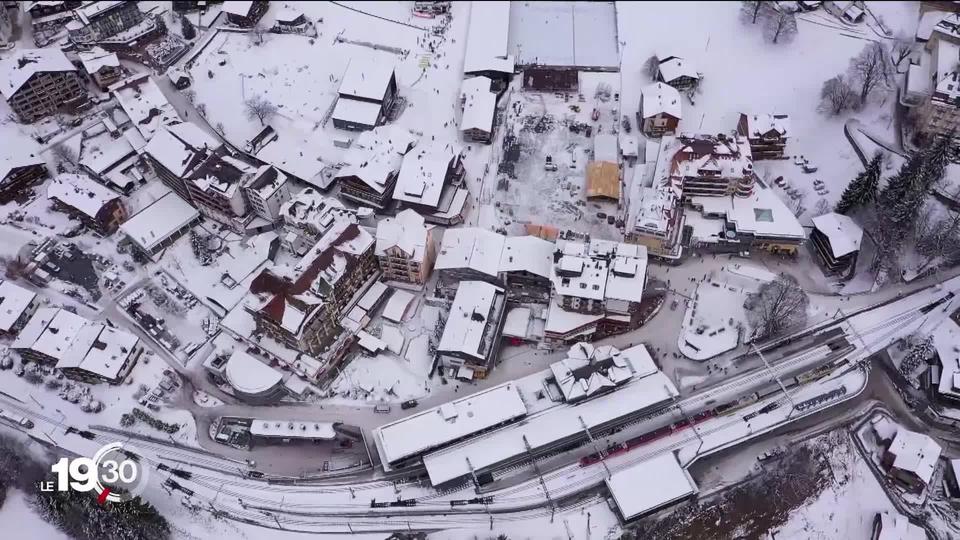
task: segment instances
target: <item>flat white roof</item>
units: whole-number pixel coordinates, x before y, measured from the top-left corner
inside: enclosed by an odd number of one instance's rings
[[[760,138],[772,132],[776,133],[781,137],[787,138],[790,134],[790,120],[789,115],[783,114],[773,114],[766,113],[762,114],[742,114],[746,119],[747,138]]]
[[[282,379],[282,373],[253,357],[242,350],[236,350],[229,358],[225,367],[225,378],[232,387],[241,392],[250,394],[264,393],[280,383]]]
[[[124,88],[117,88],[113,93],[124,111],[145,140],[149,142],[160,127],[169,124],[182,121],[176,110],[153,80],[144,74],[117,83],[110,88],[118,87],[127,84],[131,85]]]
[[[461,99],[463,99],[463,111],[460,126],[461,131],[471,129],[480,129],[491,133],[496,109],[496,94],[490,91],[492,81],[486,77],[474,77],[464,80],[461,86]]]
[[[333,423],[295,420],[281,420],[253,419],[249,429],[251,435],[264,437],[287,438],[323,439],[332,440],[336,438],[336,433]]]
[[[81,61],[84,68],[89,74],[94,74],[104,67],[120,67],[120,62],[116,53],[107,51],[99,47],[95,47],[89,51],[82,51],[77,53],[78,57]]]
[[[392,294],[383,311],[383,317],[389,320],[397,323],[402,322],[404,316],[410,304],[416,297],[411,293],[404,290],[394,288]]]
[[[492,347],[492,343],[486,343],[484,338],[489,338],[488,327],[492,324],[497,324],[497,320],[490,320],[491,312],[495,309],[498,295],[503,295],[503,289],[482,281],[461,281],[459,285],[437,349],[440,353],[452,351],[460,352],[482,360],[486,358],[487,351]],[[495,340],[500,338],[495,335],[491,339]]]
[[[880,512],[881,529],[879,534],[875,540],[926,540],[927,536],[924,529],[909,522],[908,518],[898,513],[890,512]]]
[[[509,310],[506,316],[502,333],[504,336],[515,337],[523,339],[527,338],[531,313],[530,307],[516,307]]]
[[[859,250],[863,234],[862,229],[848,216],[836,213],[830,213],[812,218],[813,226],[826,236],[830,243],[830,247],[834,257],[841,257]]]
[[[57,175],[47,187],[47,199],[55,199],[81,212],[87,216],[96,219],[101,209],[114,199],[119,199],[119,195],[102,185],[85,176],[69,173]]]
[[[223,145],[190,121],[165,126],[157,131],[144,148],[144,151],[178,177],[184,177],[190,167],[196,164],[194,157],[205,150],[213,150]]]
[[[38,73],[53,72],[76,71],[76,67],[67,58],[63,51],[55,47],[39,49],[23,49],[17,48],[5,58],[0,59],[0,92],[6,99],[10,99],[32,76]]]
[[[654,374],[631,381],[618,390],[572,406],[564,405],[550,408],[517,424],[507,426],[479,437],[426,455],[423,460],[431,481],[434,486],[469,475],[472,470],[481,470],[527,452],[526,441],[534,452],[557,441],[583,433],[584,425],[589,429],[626,416],[675,398],[680,394],[670,379],[660,371]]]
[[[416,148],[405,156],[399,173],[393,199],[426,206],[436,208],[440,202],[441,195],[447,173],[460,150],[450,144],[443,147],[435,145]]]
[[[614,2],[512,2],[510,6],[508,42],[510,54],[515,55],[517,65],[532,65],[590,67],[614,70],[619,68],[619,58],[616,12]]]
[[[144,249],[149,251],[162,242],[175,232],[199,217],[197,209],[182,199],[173,192],[169,192],[123,223],[120,228],[123,232]]]
[[[496,0],[487,2],[471,2],[470,14],[467,33],[467,40],[464,61],[464,73],[468,73],[488,70],[512,73],[514,69],[513,59],[507,59],[510,12],[510,2]]]
[[[734,224],[738,233],[746,233],[764,237],[789,238],[806,238],[805,232],[797,219],[778,196],[770,189],[755,185],[754,194],[749,197],[718,197],[700,196],[690,197],[690,204],[701,208],[704,214],[722,214],[730,222]]]
[[[0,279],[0,331],[9,332],[17,321],[36,297],[35,293],[19,286],[8,280]]]
[[[527,410],[515,383],[510,382],[452,401],[374,429],[374,437],[384,463],[393,463],[525,415]]]
[[[29,349],[49,356],[59,361],[64,358],[77,333],[89,322],[82,317],[60,308],[40,308],[30,319],[11,345],[11,349]]]
[[[500,257],[499,272],[508,272],[526,271],[532,274],[546,278],[550,278],[553,261],[553,255],[557,246],[552,242],[546,241],[534,235],[505,237],[502,252]]]
[[[641,107],[642,118],[648,118],[663,113],[678,119],[682,119],[682,107],[679,92],[674,88],[662,82],[658,82],[643,87],[641,90],[642,94]]]
[[[377,281],[372,284],[358,301],[356,306],[364,310],[369,312],[380,300],[388,291],[389,287],[381,281]]]
[[[254,3],[252,0],[226,0],[223,4],[222,11],[227,13],[245,17],[249,15],[250,10]]]
[[[339,88],[338,93],[342,96],[349,96],[380,101],[383,99],[391,79],[394,75],[394,65],[385,54],[378,58],[354,57],[350,61]]]
[[[453,228],[445,231],[439,252],[434,265],[434,270],[459,269],[468,268],[489,276],[497,278],[505,240],[502,235],[482,228]]]
[[[697,493],[697,488],[692,478],[681,466],[671,451],[646,460],[623,470],[613,473],[606,481],[607,486],[624,519],[628,520]]]
[[[340,97],[337,101],[332,117],[335,120],[371,126],[376,126],[382,108],[382,104],[363,101],[346,97]]]

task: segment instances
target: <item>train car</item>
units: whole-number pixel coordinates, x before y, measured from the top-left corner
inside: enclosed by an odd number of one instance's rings
[[[16,427],[22,427],[27,429],[31,429],[35,426],[33,421],[23,416],[7,410],[0,409],[0,419]]]

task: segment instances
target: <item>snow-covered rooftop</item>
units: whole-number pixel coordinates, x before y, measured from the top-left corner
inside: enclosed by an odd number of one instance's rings
[[[229,358],[225,367],[225,377],[227,381],[234,389],[247,394],[258,394],[269,390],[280,383],[282,379],[282,373],[255,358],[242,350],[236,350]]]
[[[176,176],[183,178],[189,169],[196,165],[202,155],[209,151],[219,148],[222,144],[191,122],[183,122],[162,127],[157,131],[144,148],[145,152]]]
[[[500,267],[500,263],[505,241],[503,235],[481,228],[458,228],[445,230],[439,252],[434,266],[435,270],[462,269],[471,269],[492,277],[497,277]]]
[[[82,317],[60,308],[39,308],[27,323],[10,347],[14,349],[29,349],[59,360],[64,358],[75,336],[89,322]]]
[[[10,332],[17,321],[29,307],[36,297],[35,293],[19,286],[9,280],[4,279],[0,279],[0,331],[5,332]]]
[[[120,228],[125,234],[147,251],[151,250],[181,228],[198,218],[199,214],[198,210],[173,192],[169,192],[123,223]]]
[[[260,419],[252,419],[249,431],[251,435],[262,437],[275,437],[295,439],[300,438],[332,440],[336,438],[335,423],[292,420]]]
[[[87,73],[92,74],[96,73],[101,69],[105,67],[110,68],[120,68],[120,62],[116,52],[109,52],[99,47],[95,47],[89,51],[83,51],[76,53]]]
[[[99,323],[89,323],[77,332],[65,356],[59,359],[56,365],[57,369],[76,368],[110,379],[114,379],[118,377],[125,363],[134,353],[140,338],[122,330],[115,329]]]
[[[502,423],[524,416],[528,412],[515,383],[509,382],[452,401],[380,427],[374,430],[375,441],[383,463],[392,463],[477,433]]]
[[[836,213],[830,213],[812,218],[813,226],[828,238],[833,256],[838,258],[859,250],[863,234],[862,229],[848,216]]]
[[[960,45],[944,39],[938,39],[933,52],[934,61],[930,65],[936,70],[927,75],[934,83],[936,95],[952,102],[960,96],[960,86],[957,82],[959,71],[957,62],[960,61]]]
[[[11,171],[17,168],[34,165],[44,165],[45,161],[34,152],[38,149],[35,142],[27,138],[15,139],[11,136],[9,140],[5,140],[4,148],[0,149],[0,180],[5,179]]]
[[[553,261],[553,255],[556,248],[555,244],[534,236],[510,236],[504,239],[502,252],[500,257],[499,272],[518,272],[525,271],[546,278],[550,278]]]
[[[633,364],[634,358],[639,364],[638,376],[650,375],[657,370],[645,347],[639,345],[622,352],[613,346],[595,346],[589,343],[581,342],[575,344],[569,349],[567,358],[549,365],[551,372],[566,401],[575,401],[615,387],[624,383],[634,376],[635,368]]]
[[[483,281],[461,281],[458,286],[456,294],[444,327],[443,333],[437,348],[438,352],[457,352],[465,354],[482,361],[486,359],[489,349],[494,346],[493,342],[500,337],[495,335],[497,322],[491,319],[498,308],[498,298],[503,299],[503,289]]]
[[[23,49],[17,48],[8,57],[0,59],[0,92],[8,101],[34,74],[50,72],[76,71],[76,67],[71,63],[62,50],[54,47],[40,49]]]
[[[663,113],[678,119],[682,119],[682,107],[679,92],[674,88],[662,82],[656,82],[643,87],[641,90],[642,94],[641,111],[644,119],[650,117]]]
[[[515,55],[517,64],[522,66],[535,65],[596,68],[614,70],[620,65],[615,4],[607,2],[512,2],[510,6],[508,43],[510,53]]]
[[[679,463],[673,452],[665,452],[622,470],[616,471],[607,478],[606,484],[623,518],[629,520],[697,493],[697,487],[689,474]]]
[[[254,2],[250,0],[227,0],[223,2],[222,11],[226,13],[244,17],[248,16],[252,7]]]
[[[394,288],[392,294],[384,308],[383,313],[383,317],[388,320],[395,322],[402,322],[403,318],[411,303],[416,298],[413,294],[404,290]]]
[[[346,209],[342,202],[335,198],[326,196],[315,188],[305,188],[293,196],[281,205],[279,215],[287,226],[314,231],[317,234],[321,234],[331,226],[336,219],[352,215],[353,211]]]
[[[417,137],[409,131],[396,125],[378,126],[360,134],[342,160],[346,165],[337,173],[336,179],[354,176],[378,193],[383,193],[387,186],[389,178],[397,173],[401,166],[403,157],[417,142]]]
[[[558,294],[593,300],[614,299],[635,302],[639,302],[642,296],[645,279],[647,259],[646,246],[593,239],[590,243],[567,241],[559,241],[557,245],[562,250],[563,254],[552,267],[552,278],[554,289]]]
[[[659,66],[660,75],[664,81],[668,83],[682,77],[687,77],[699,79],[699,75],[694,64],[687,60],[676,56],[671,56],[660,61]]]
[[[396,249],[402,252],[404,257],[411,261],[422,262],[426,252],[429,234],[423,218],[410,208],[399,212],[396,217],[387,217],[378,222],[376,237],[376,256],[386,255],[388,249]]]
[[[491,90],[491,79],[480,76],[463,80],[461,87],[461,99],[463,103],[463,111],[460,126],[461,131],[471,129],[480,129],[491,133],[496,109],[496,95]]]
[[[508,40],[510,13],[510,2],[498,0],[486,2],[471,2],[463,69],[464,73],[468,73],[484,71],[494,71],[512,74],[514,70],[514,63],[512,57],[508,57]]]
[[[470,475],[472,470],[480,470],[528,452],[527,443],[533,452],[562,440],[582,435],[585,427],[591,429],[675,398],[680,394],[667,376],[659,371],[646,377],[636,378],[615,391],[573,406],[561,405],[550,408],[517,424],[504,427],[480,437],[470,439],[454,446],[427,454],[423,460],[432,484],[436,485]]]
[[[120,105],[144,139],[149,142],[161,126],[180,122],[181,119],[173,106],[167,99],[157,84],[147,74],[137,75],[115,84],[111,88]]]
[[[528,337],[531,314],[531,308],[527,307],[514,307],[507,312],[502,332],[503,336],[510,337],[515,337],[524,339]]]
[[[888,450],[895,458],[892,467],[913,473],[926,484],[929,484],[942,450],[939,444],[928,435],[911,431],[901,427],[897,432]]]
[[[436,208],[439,204],[447,172],[458,158],[459,148],[449,144],[444,147],[437,145],[421,146],[406,154],[401,167],[394,194],[394,199],[410,203]]]
[[[338,100],[331,117],[336,120],[370,126],[376,126],[381,110],[382,105],[379,103],[374,103],[351,98],[342,95]]]
[[[394,75],[394,65],[386,54],[376,58],[358,55],[351,59],[340,85],[338,93],[344,96],[381,101],[384,97],[389,84]]]
[[[746,233],[761,237],[790,238],[800,239],[805,238],[805,232],[797,219],[778,196],[770,189],[756,185],[751,197],[717,197],[697,196],[689,198],[691,205],[702,208],[703,215],[724,215],[727,221],[735,225],[737,233]],[[698,236],[697,230],[693,235]]]
[[[874,540],[927,540],[927,535],[923,528],[909,522],[908,518],[900,514],[892,512],[880,512],[880,530],[878,535]]]
[[[47,186],[47,199],[55,199],[81,212],[91,218],[96,219],[102,208],[115,199],[119,199],[119,195],[84,175],[68,173],[63,173],[55,177]]]
[[[774,133],[783,138],[789,137],[790,133],[790,119],[789,115],[783,114],[742,114],[746,119],[747,138],[762,138],[769,134]]]

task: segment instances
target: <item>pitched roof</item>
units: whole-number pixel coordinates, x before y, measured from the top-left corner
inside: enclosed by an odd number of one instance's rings
[[[917,477],[925,483],[929,483],[942,450],[939,444],[928,435],[911,431],[900,427],[891,443],[888,451],[895,456],[893,467],[902,470],[914,473]]]
[[[660,61],[659,67],[660,75],[664,81],[669,82],[684,76],[699,79],[699,74],[695,68],[694,64],[682,58],[674,56],[670,56]]]
[[[0,60],[0,92],[5,98],[10,99],[34,74],[48,72],[76,71],[76,67],[69,61],[63,51],[56,48],[34,49],[21,49],[17,48],[12,55]]]
[[[386,57],[376,59],[357,56],[351,59],[341,83],[338,93],[342,96],[349,96],[367,99],[382,100],[391,79],[394,75],[394,64]]]
[[[81,212],[91,218],[96,218],[103,207],[115,199],[119,199],[119,195],[84,175],[64,173],[54,178],[47,188],[47,199],[55,199]]]
[[[443,147],[435,145],[424,147],[419,147],[405,156],[398,177],[394,198],[401,201],[418,204],[435,208],[439,204],[442,190],[447,172],[457,157],[459,150],[450,145]]]
[[[848,216],[836,213],[830,213],[815,217],[812,220],[815,228],[827,237],[834,257],[840,257],[859,250],[863,234],[862,229]]]
[[[415,261],[422,261],[424,257],[428,240],[428,230],[425,224],[424,218],[411,209],[406,209],[394,217],[385,218],[378,223],[376,234],[376,256],[384,255],[388,249],[396,247],[402,251],[408,259]]]
[[[682,119],[681,112],[682,108],[679,92],[674,88],[662,82],[658,82],[646,86],[642,88],[641,113],[644,119],[661,113],[666,114],[678,119]]]
[[[497,233],[481,228],[457,228],[446,230],[443,237],[441,247],[434,266],[436,270],[468,268],[489,276],[497,277],[504,243],[504,237]]]
[[[213,150],[221,146],[220,142],[208,135],[192,122],[185,122],[166,126],[157,131],[153,137],[144,148],[145,152],[176,176],[182,178],[186,175],[187,171],[199,162],[206,150]]]
[[[553,262],[553,254],[556,249],[555,244],[537,237],[529,236],[514,236],[505,238],[501,255],[499,268],[500,272],[508,272],[525,271],[549,279]]]
[[[82,51],[77,53],[78,57],[81,61],[86,71],[91,74],[98,72],[102,67],[120,67],[120,62],[116,53],[107,51],[99,47],[95,47],[89,51]]]

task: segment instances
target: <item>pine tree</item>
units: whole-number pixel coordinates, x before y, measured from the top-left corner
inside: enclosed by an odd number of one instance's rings
[[[925,155],[922,176],[922,188],[924,192],[930,189],[942,179],[947,165],[950,161],[952,151],[953,131],[936,139],[933,144],[923,151]]]
[[[186,15],[181,17],[181,32],[184,39],[188,40],[192,40],[197,36],[197,32],[195,27]]]
[[[70,536],[79,540],[90,540],[108,538],[122,538],[126,540],[166,540],[171,537],[168,521],[149,503],[137,497],[130,501],[119,504],[99,505],[95,496],[70,490],[65,492],[36,492],[33,501],[34,507],[43,518]]]
[[[844,191],[835,209],[836,213],[846,214],[850,211],[858,207],[862,207],[876,199],[878,189],[881,170],[882,155],[878,152],[869,163],[864,171],[863,171],[851,182]]]

